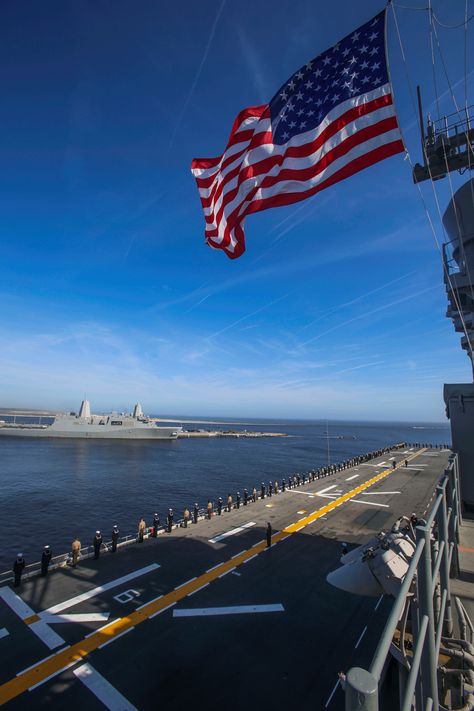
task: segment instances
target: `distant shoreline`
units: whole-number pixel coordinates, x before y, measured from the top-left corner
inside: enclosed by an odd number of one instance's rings
[[[380,425],[388,424],[405,425],[418,429],[422,429],[427,425],[437,428],[450,428],[449,422],[440,421],[404,420],[393,420],[381,421],[377,419],[371,420],[362,420],[346,418],[333,419],[319,418],[312,419],[302,418],[289,418],[285,420],[266,421],[266,418],[253,418],[253,421],[244,420],[218,419],[207,419],[186,417],[182,418],[172,417],[167,418],[151,416],[149,418],[159,423],[218,425],[233,426],[256,426],[283,427],[293,423],[310,425],[319,424],[325,427],[328,420],[329,425],[345,423]],[[54,417],[58,414],[62,414],[66,411],[39,410],[2,407],[0,411],[0,415],[6,415],[28,417]]]

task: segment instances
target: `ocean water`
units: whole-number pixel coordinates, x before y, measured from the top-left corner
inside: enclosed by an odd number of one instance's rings
[[[156,510],[164,522],[168,507],[174,508],[176,518],[181,517],[185,506],[192,507],[196,501],[203,508],[210,497],[215,503],[219,496],[233,495],[247,487],[250,493],[252,486],[328,464],[328,443],[331,464],[400,441],[440,444],[450,442],[449,424],[330,422],[328,440],[325,422],[267,422],[252,420],[252,424],[231,429],[284,432],[289,436],[284,438],[239,438],[183,439],[167,442],[46,439],[0,437],[0,572],[10,568],[17,552],[23,551],[28,563],[38,561],[44,544],[52,545],[53,555],[67,552],[74,536],[78,535],[83,545],[90,544],[97,528],[101,530],[105,540],[109,540],[112,527],[117,522],[122,535],[135,532],[141,515],[149,524]],[[189,429],[203,425],[186,425]]]

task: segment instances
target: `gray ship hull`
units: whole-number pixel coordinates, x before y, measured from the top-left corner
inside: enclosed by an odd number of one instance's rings
[[[72,430],[64,431],[47,427],[43,429],[37,428],[15,427],[0,427],[0,436],[15,437],[44,438],[63,438],[86,439],[130,440],[166,440],[177,439],[179,431],[175,428],[137,428],[123,429],[119,431],[111,431],[109,427],[104,431],[76,431]]]

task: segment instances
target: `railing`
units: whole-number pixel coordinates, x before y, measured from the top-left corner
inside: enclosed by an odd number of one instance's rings
[[[457,135],[461,133],[464,133],[471,128],[471,117],[474,112],[474,104],[460,110],[444,116],[442,118],[435,120],[431,120],[429,125],[432,127],[431,133],[435,136],[441,134],[448,136]],[[427,141],[430,139],[427,136]]]
[[[400,711],[410,711],[416,705],[417,711],[439,711],[437,675],[438,659],[442,636],[452,635],[452,616],[449,579],[451,568],[455,573],[459,571],[457,547],[459,526],[461,522],[458,467],[458,457],[454,455],[436,489],[436,498],[426,524],[416,528],[416,548],[408,569],[375,653],[370,669],[351,668],[345,677],[346,711],[376,711],[383,708],[380,701],[380,690],[391,649],[396,653],[400,667],[399,679],[403,679],[400,690]],[[411,611],[413,644],[411,662],[407,661],[402,634],[400,637],[400,649],[394,645],[394,635],[409,604]],[[435,595],[439,589],[440,599]]]
[[[445,116],[437,121],[432,121],[429,117],[426,129],[426,136],[424,126],[421,134],[423,149],[423,166],[417,163],[414,167],[413,172],[414,181],[418,182],[429,179],[436,180],[445,177],[448,172],[455,170],[462,172],[472,166],[474,158],[473,146],[474,136],[474,130],[471,118],[474,106],[470,106],[462,109],[454,114]],[[421,105],[421,95],[418,90],[420,118],[420,126],[424,123]]]

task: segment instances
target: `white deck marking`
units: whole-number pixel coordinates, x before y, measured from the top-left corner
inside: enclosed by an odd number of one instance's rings
[[[367,630],[367,626],[365,626],[356,644],[355,645],[355,649],[357,649],[365,634]]]
[[[329,708],[328,707],[337,689],[340,684],[340,679],[338,679],[325,705],[325,708]]]
[[[54,649],[60,646],[64,645],[64,639],[58,635],[55,631],[50,628],[45,621],[39,620],[29,625],[29,629],[31,629],[50,649]]]
[[[23,620],[37,614],[10,588],[7,586],[0,588],[0,596],[15,613]],[[56,647],[64,645],[64,640],[55,632],[41,619],[27,626],[47,645],[49,649],[55,649]]]
[[[222,563],[218,563],[218,564],[206,570],[206,573],[208,573],[216,569],[221,566]]]
[[[68,664],[53,673],[40,681],[36,684],[28,688],[29,693],[49,680],[59,675],[72,666],[74,666],[77,662],[78,661],[73,661]]]
[[[163,594],[161,594],[156,597],[144,603],[140,606],[135,609],[138,611],[145,607],[151,603],[163,597]]]
[[[361,475],[357,474],[355,474],[345,480],[346,481],[350,481],[354,479],[359,477]]]
[[[206,616],[227,615],[232,614],[248,614],[272,612],[283,612],[284,608],[282,604],[268,604],[266,605],[247,605],[220,607],[175,609],[173,612],[173,617],[193,617],[197,616],[201,617]]]
[[[13,590],[9,587],[5,586],[0,588],[0,596],[15,613],[22,619],[29,617],[36,614],[19,596],[15,594]]]
[[[2,628],[1,630],[0,628],[0,639],[5,637],[9,635],[9,633],[7,629],[6,628]]]
[[[314,492],[315,494],[320,496],[320,495],[324,494],[329,491],[338,487],[338,484],[335,484],[317,492]]]
[[[377,610],[383,599],[384,595],[382,594],[379,599],[374,609],[374,611],[378,611]]]
[[[136,711],[136,709],[126,698],[89,664],[86,663],[73,670],[74,675],[100,700],[109,711]]]
[[[98,647],[98,649],[102,649],[112,643],[123,637],[126,633],[127,634],[135,629],[134,627],[130,627],[123,632],[112,637],[107,641]]]
[[[121,604],[125,604],[133,600],[137,597],[140,597],[140,593],[138,591],[131,589],[119,593],[118,595],[115,595],[113,599]]]
[[[257,557],[258,554],[256,554],[244,560],[244,564],[246,564]],[[218,576],[221,577],[223,576]],[[224,574],[225,576],[225,573]]]
[[[119,619],[120,618],[115,618],[113,619],[108,621],[107,624],[95,629],[91,632],[84,636],[84,640],[92,636],[101,631]],[[141,608],[137,608],[137,610],[139,609]]]
[[[381,467],[387,467],[389,466],[387,462],[380,462],[382,463],[377,463],[373,464],[369,463],[362,463],[361,466]]]
[[[80,613],[76,614],[72,613],[56,615],[49,613],[43,613],[40,619],[49,624],[73,623],[90,622],[104,622],[109,619],[110,613],[106,612],[107,613]]]
[[[124,583],[150,572],[156,570],[161,567],[159,564],[154,563],[152,564],[109,582],[88,591],[80,595],[74,597],[52,606],[44,611],[46,613],[56,613],[73,606],[98,595],[103,592],[110,590]],[[40,617],[42,617],[43,613],[39,613]]]
[[[362,500],[350,499],[351,502],[353,502],[362,504],[389,508],[389,504],[383,504],[365,500]]]
[[[250,522],[245,524],[208,540],[208,542],[212,543],[216,543],[230,536],[238,534],[246,529],[256,525],[256,522]]]
[[[404,467],[404,469],[415,470],[421,470],[425,465],[414,466],[416,465],[410,466]]]
[[[197,578],[195,575],[194,577],[175,587],[175,590],[177,590],[183,587],[193,581],[197,579]]]
[[[224,572],[220,575],[218,577],[219,579],[224,577],[235,570],[235,567]],[[248,561],[244,561],[244,563],[246,562]]]
[[[38,662],[36,661],[31,665],[17,673],[16,676],[20,676],[25,673],[37,666]],[[54,652],[53,654],[49,655],[48,656],[41,659],[41,662],[44,662],[54,657],[58,653]]]
[[[172,607],[176,604],[176,600],[169,605],[159,610],[148,618],[149,620],[153,619],[157,616],[161,614]]]
[[[366,496],[383,495],[388,495],[401,494],[401,492],[399,491],[381,491],[379,492],[362,492],[362,495]]]
[[[301,491],[290,489],[292,490],[288,490],[290,494],[291,493],[294,493],[309,496],[314,497],[316,494],[316,492],[311,492]]]
[[[210,585],[209,581],[208,583],[206,583],[195,590],[188,594],[188,597],[193,595],[202,590]]]

